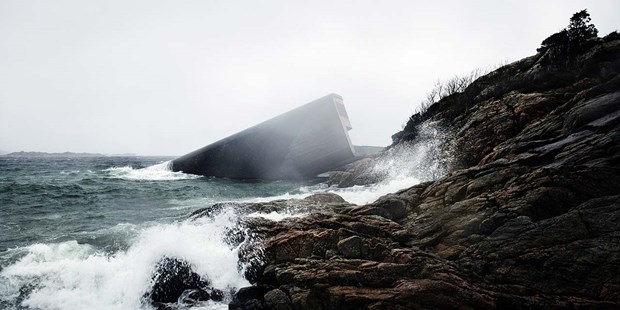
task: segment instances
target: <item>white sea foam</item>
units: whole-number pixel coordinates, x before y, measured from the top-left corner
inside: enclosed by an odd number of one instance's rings
[[[182,172],[173,172],[171,168],[171,161],[168,161],[144,168],[137,169],[130,167],[116,167],[105,169],[104,171],[114,178],[119,178],[128,180],[149,181],[160,181],[179,180],[199,178],[199,175],[186,174]]]
[[[281,221],[288,218],[292,218],[301,217],[307,214],[303,213],[299,213],[288,211],[283,211],[279,212],[273,211],[269,213],[254,212],[246,216],[251,217],[259,217],[267,219],[273,221]]]
[[[384,181],[390,182],[394,180],[398,180],[412,178],[419,182],[433,180],[445,175],[449,169],[451,162],[451,156],[448,154],[449,148],[447,143],[449,139],[447,131],[442,130],[435,122],[429,122],[418,125],[417,139],[414,141],[400,144],[390,149],[380,156],[373,167],[373,171],[379,175],[383,176]]]
[[[127,250],[111,255],[106,255],[98,252],[91,246],[72,241],[55,244],[38,244],[12,250],[21,252],[22,257],[0,272],[0,306],[2,301],[16,300],[22,288],[34,284],[34,289],[20,305],[40,309],[138,309],[150,307],[141,303],[141,296],[150,289],[152,274],[158,262],[165,256],[184,259],[192,265],[195,272],[208,278],[214,287],[225,291],[249,285],[238,268],[238,248],[232,248],[223,241],[226,230],[237,225],[237,215],[230,210],[213,217],[172,224],[157,225],[147,228],[140,232]],[[221,309],[225,304],[212,302],[200,305],[205,309]]]
[[[341,196],[349,202],[357,204],[369,203],[384,195],[398,191],[426,181],[434,180],[447,174],[450,163],[450,157],[446,154],[444,145],[448,135],[434,123],[424,123],[418,127],[418,138],[415,142],[401,144],[388,150],[377,159],[371,169],[381,180],[375,184],[345,188],[327,188],[326,192],[332,192]]]
[[[258,197],[242,199],[237,200],[237,201],[242,202],[254,203],[267,202],[276,200],[301,199],[302,199],[316,192],[321,192],[318,190],[314,190],[311,192],[305,192],[293,194],[287,193],[289,192],[279,195],[270,196],[264,197]]]
[[[326,191],[331,192],[339,195],[348,202],[360,205],[370,203],[387,194],[395,192],[401,189],[407,188],[420,183],[420,180],[414,177],[403,178],[385,181],[376,184],[361,186],[355,186],[347,188],[331,188]]]
[[[407,188],[420,183],[420,179],[413,177],[403,177],[394,179],[382,181],[375,184],[367,185],[359,185],[346,188],[329,187],[324,184],[320,184],[313,186],[309,186],[300,188],[300,193],[291,194],[287,193],[281,195],[240,200],[242,202],[258,203],[284,199],[303,199],[313,194],[320,193],[333,193],[339,195],[348,202],[360,205],[370,203],[376,200],[380,197],[387,194],[395,192],[401,189]]]

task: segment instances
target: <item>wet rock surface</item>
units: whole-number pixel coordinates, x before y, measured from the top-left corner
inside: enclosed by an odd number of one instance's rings
[[[153,285],[151,289],[144,297],[154,306],[159,309],[171,309],[175,308],[176,303],[190,305],[203,301],[211,300],[220,301],[223,297],[223,292],[209,287],[210,283],[208,280],[203,278],[192,270],[192,266],[183,260],[175,258],[165,257],[158,264],[153,277]]]
[[[342,171],[335,171],[330,174],[328,181],[328,185],[334,185],[341,188],[354,186],[357,185],[366,185],[378,182],[382,177],[374,171],[374,160],[376,160],[376,156],[374,157],[367,157],[349,164],[343,167]]]
[[[255,266],[251,280],[258,289],[248,298],[240,291],[235,298],[238,304],[250,303],[264,309],[405,309],[420,308],[475,309],[620,308],[620,302],[620,47],[620,40],[597,44],[580,58],[580,68],[556,68],[545,62],[546,52],[509,65],[474,83],[466,92],[469,100],[466,106],[447,99],[430,107],[428,120],[451,122],[457,133],[455,138],[462,151],[459,155],[460,165],[444,178],[420,184],[383,197],[373,203],[361,206],[349,204],[332,196],[328,202],[295,201],[254,204],[250,209],[277,209],[289,204],[308,206],[308,215],[276,222],[258,218],[247,218],[247,225],[263,241],[242,251],[243,260],[258,258],[262,263]]]

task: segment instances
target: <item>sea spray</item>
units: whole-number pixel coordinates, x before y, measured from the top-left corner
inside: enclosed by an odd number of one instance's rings
[[[436,122],[429,121],[421,124],[416,128],[417,132],[417,136],[415,140],[399,144],[385,151],[382,155],[377,158],[372,167],[372,171],[379,176],[380,180],[390,182],[396,180],[411,178],[419,182],[431,181],[437,179],[446,175],[451,167],[453,155],[451,157],[452,146],[449,131],[443,128]]]
[[[128,180],[143,181],[163,181],[178,180],[200,178],[201,176],[182,173],[183,172],[173,172],[171,168],[171,160],[144,168],[138,169],[131,167],[123,166],[125,167],[114,167],[103,170],[108,173],[109,177],[114,178],[119,178]]]
[[[372,202],[382,196],[423,182],[435,180],[446,175],[451,170],[453,158],[452,154],[453,149],[450,131],[442,127],[436,122],[429,121],[419,125],[417,129],[418,136],[415,140],[397,145],[387,150],[377,157],[370,161],[364,172],[366,178],[377,181],[371,184],[353,186],[344,188],[330,187],[323,183],[310,186],[301,186],[298,193],[287,193],[274,197],[263,197],[247,199],[246,202],[264,202],[276,199],[301,199],[318,192],[327,192],[337,194],[344,198],[347,202],[358,204],[364,204]]]
[[[324,190],[340,195],[349,202],[359,204],[369,203],[384,195],[424,182],[434,180],[446,175],[450,171],[452,156],[450,156],[451,142],[449,131],[442,128],[435,122],[424,122],[417,127],[418,135],[416,139],[407,143],[400,144],[388,149],[367,163],[363,173],[365,179],[374,180],[373,184],[359,185],[346,188],[331,187]]]
[[[2,225],[11,228],[0,243],[7,246],[0,250],[0,309],[19,309],[25,307],[44,309],[147,309],[151,307],[143,298],[152,286],[154,270],[163,257],[175,257],[188,262],[196,273],[208,279],[213,287],[229,294],[222,302],[205,302],[195,306],[202,309],[224,309],[231,293],[249,283],[244,276],[247,267],[256,262],[239,260],[240,251],[251,248],[260,254],[259,241],[243,224],[245,217],[277,221],[306,215],[309,211],[297,208],[244,212],[234,208],[225,208],[211,216],[189,218],[188,213],[219,202],[230,201],[239,203],[272,201],[278,199],[303,198],[316,193],[329,192],[340,195],[349,202],[359,204],[371,202],[383,195],[445,175],[449,170],[449,160],[441,152],[446,135],[432,124],[420,131],[420,138],[411,144],[398,146],[389,150],[376,161],[372,170],[384,177],[376,184],[346,188],[329,187],[325,184],[311,185],[287,182],[262,182],[252,183],[201,177],[170,171],[167,162],[159,160],[145,166],[141,158],[110,158],[41,162],[31,159],[11,164],[18,164],[13,183],[0,184],[3,204],[12,208],[5,212]],[[33,165],[43,173],[33,179]],[[59,237],[49,238],[47,232],[54,232]],[[81,185],[81,193],[74,190],[76,183]],[[68,191],[75,194],[64,195]]]
[[[208,278],[214,288],[229,292],[250,284],[244,278],[238,263],[238,246],[232,247],[224,241],[229,229],[238,225],[238,217],[231,208],[211,218],[204,218],[172,224],[156,225],[143,229],[131,243],[129,249],[109,255],[96,251],[93,247],[72,241],[56,244],[38,244],[12,250],[24,253],[20,259],[0,272],[0,299],[4,308],[23,306],[44,309],[130,309],[149,308],[140,299],[150,289],[153,269],[163,257],[173,257],[185,260],[193,266],[195,272]],[[215,307],[216,303],[209,303]]]

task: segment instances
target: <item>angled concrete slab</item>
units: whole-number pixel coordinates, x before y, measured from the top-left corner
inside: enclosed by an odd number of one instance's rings
[[[252,127],[173,160],[172,165],[173,171],[181,171],[192,174],[239,179],[263,179],[267,180],[286,179],[304,179],[314,177],[321,173],[355,160],[355,150],[348,135],[351,125],[341,96],[333,93]]]

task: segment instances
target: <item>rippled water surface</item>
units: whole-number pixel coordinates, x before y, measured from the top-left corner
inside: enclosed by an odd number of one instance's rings
[[[80,158],[0,157],[0,282],[0,308],[81,309],[135,309],[149,307],[141,303],[140,298],[148,288],[154,267],[163,256],[180,257],[190,262],[198,272],[209,277],[213,284],[223,289],[234,289],[247,284],[237,265],[236,249],[223,242],[225,227],[237,226],[235,214],[227,213],[212,219],[190,222],[186,220],[191,212],[216,202],[267,199],[284,195],[301,195],[306,184],[285,182],[247,182],[210,178],[171,172],[168,168],[167,158],[153,157],[86,157]],[[218,308],[224,304],[206,303],[206,308]]]
[[[168,158],[148,157],[49,158],[14,158],[0,157],[0,204],[1,208],[0,237],[0,252],[8,248],[27,245],[34,242],[60,242],[70,240],[106,247],[111,245],[108,240],[99,240],[107,236],[96,232],[122,224],[140,224],[154,221],[168,223],[185,217],[189,212],[214,202],[274,196],[290,193],[299,193],[301,184],[278,182],[246,182],[202,177],[172,172],[165,168]]]

